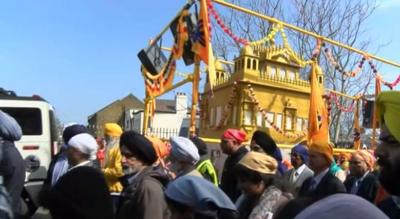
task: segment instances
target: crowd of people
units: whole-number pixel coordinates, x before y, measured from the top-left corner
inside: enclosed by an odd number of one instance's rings
[[[151,219],[179,218],[186,219],[221,219],[230,218],[245,219],[362,218],[367,219],[400,218],[400,134],[400,91],[389,91],[380,93],[376,101],[381,127],[378,146],[375,151],[364,149],[355,151],[349,155],[342,154],[338,157],[334,156],[332,143],[323,140],[303,141],[292,147],[290,154],[290,165],[284,160],[280,149],[268,133],[258,130],[249,138],[245,132],[237,129],[226,129],[221,137],[220,148],[227,155],[220,179],[216,169],[210,159],[207,144],[200,138],[172,137],[166,142],[154,137],[145,136],[134,131],[123,131],[119,124],[109,123],[104,124],[104,137],[95,139],[84,125],[72,124],[65,127],[62,136],[64,144],[49,166],[47,178],[39,197],[41,206],[48,209],[53,219],[76,218],[95,219],[126,219],[130,218]],[[25,172],[22,158],[14,144],[22,135],[21,129],[16,121],[10,116],[0,111],[1,163],[0,218],[21,218],[20,197],[23,187]],[[251,138],[249,146],[243,144]]]

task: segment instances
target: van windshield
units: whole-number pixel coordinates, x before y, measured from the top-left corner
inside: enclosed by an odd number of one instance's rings
[[[34,108],[14,107],[2,107],[1,110],[7,113],[11,116],[16,119],[17,123],[18,122],[22,129],[23,135],[42,135],[42,117],[41,112],[39,108]]]

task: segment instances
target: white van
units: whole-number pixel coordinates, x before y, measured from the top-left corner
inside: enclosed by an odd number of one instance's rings
[[[40,189],[44,180],[47,175],[47,171],[51,160],[56,151],[58,136],[54,112],[53,107],[46,101],[39,96],[25,97],[16,96],[14,92],[7,91],[7,92],[0,88],[0,101],[0,109],[15,118],[21,127],[23,134],[22,139],[14,143],[15,144],[25,161],[26,171],[26,178],[25,187],[33,199],[36,199],[37,193]]]

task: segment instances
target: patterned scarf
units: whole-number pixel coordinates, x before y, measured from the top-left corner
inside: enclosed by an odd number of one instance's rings
[[[259,200],[257,204],[253,209],[251,213],[248,218],[249,219],[272,219],[273,215],[273,210],[277,207],[275,206],[280,199],[283,194],[281,190],[274,186],[269,186],[269,187],[265,189]]]

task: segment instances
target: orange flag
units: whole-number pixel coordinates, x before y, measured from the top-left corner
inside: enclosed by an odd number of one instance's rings
[[[318,76],[323,74],[321,69],[316,62],[313,62],[311,68],[311,82],[310,80],[311,90],[310,102],[309,113],[309,123],[308,142],[310,145],[313,141],[320,140],[329,142],[329,130],[328,113],[326,105],[322,96],[324,92],[323,84],[319,84]]]
[[[200,7],[199,18],[198,22],[194,36],[194,44],[192,48],[193,52],[197,54],[197,55],[208,67],[208,76],[211,89],[214,85],[216,79],[215,64],[210,37],[210,24],[209,20],[207,4],[207,0],[200,0]]]

